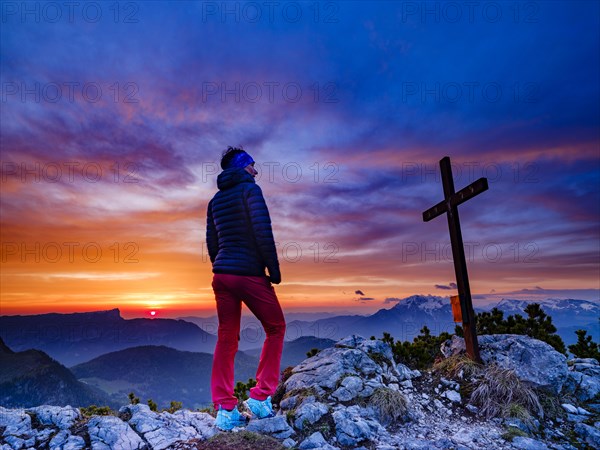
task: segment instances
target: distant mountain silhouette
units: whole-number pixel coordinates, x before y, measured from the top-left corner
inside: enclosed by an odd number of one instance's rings
[[[402,300],[389,309],[382,309],[371,315],[367,316],[355,315],[330,317],[312,322],[298,321],[293,321],[288,325],[288,329],[295,329],[300,336],[315,336],[321,338],[337,340],[351,334],[359,334],[366,337],[374,336],[380,338],[385,330],[397,339],[410,341],[416,336],[424,325],[428,326],[434,335],[442,331],[452,332],[454,328],[450,303],[441,297],[415,295]]]
[[[68,366],[87,361],[97,356],[122,349],[144,345],[164,345],[181,350],[213,353],[217,337],[202,330],[198,326],[182,320],[166,319],[123,319],[118,309],[112,310],[85,313],[63,314],[49,314],[22,316],[0,316],[0,335],[9,347],[17,351],[33,348],[41,350]]]
[[[243,314],[241,318],[241,323],[239,347],[242,351],[250,350],[254,350],[262,345],[265,338],[265,334],[261,324],[257,318],[252,315]],[[289,326],[289,324],[294,324],[299,320],[301,323],[310,324],[320,319],[325,319],[329,317],[333,317],[340,318],[339,314],[328,312],[306,313],[288,313],[284,312],[285,317],[288,324],[285,339],[290,342],[302,336],[301,329],[294,325]],[[216,336],[218,328],[218,317],[215,315],[208,317],[200,317],[190,316],[180,317],[178,318],[195,324],[203,330]],[[351,316],[354,317],[363,317],[361,316]]]
[[[307,353],[314,348],[321,350],[333,346],[336,341],[329,339],[322,339],[311,336],[304,336],[292,341],[285,342],[282,355],[281,366],[282,370],[289,366],[295,366],[307,358]],[[244,352],[254,357],[259,358],[261,353],[262,348],[252,348]]]
[[[91,404],[119,406],[119,403],[112,403],[106,394],[77,380],[72,372],[40,350],[29,350],[21,352],[13,352],[0,338],[0,405],[6,407],[31,407],[46,404],[61,406],[87,406]]]
[[[5,353],[9,354],[13,354],[14,353],[5,343],[2,339],[1,337],[0,340],[0,354]]]
[[[412,341],[420,332],[422,327],[427,326],[435,336],[444,331],[453,333],[455,328],[449,298],[429,295],[415,295],[400,300],[392,308],[382,309],[371,315],[365,316],[334,316],[312,322],[294,321],[288,323],[288,333],[292,331],[299,336],[312,336],[336,340],[353,333],[367,337],[374,336],[380,338],[385,330],[398,340]],[[591,301],[569,299],[565,300],[548,299],[536,302],[541,304],[543,310],[551,316],[559,334],[567,344],[573,343],[577,340],[573,329],[585,329],[599,342],[599,329],[600,305]],[[496,305],[488,305],[484,310],[490,310],[495,306],[504,312],[504,316],[516,314],[525,315],[524,308],[533,301],[504,299]],[[475,308],[475,312],[482,312],[483,308]]]
[[[213,354],[182,351],[164,346],[140,346],[106,354],[70,368],[77,378],[108,392],[114,402],[127,403],[127,394],[132,391],[144,403],[151,397],[161,408],[168,407],[171,401],[181,401],[184,407],[191,408],[206,407],[211,401],[210,382]],[[246,382],[249,378],[254,378],[258,364],[257,359],[242,352],[237,353],[235,363],[235,380]]]

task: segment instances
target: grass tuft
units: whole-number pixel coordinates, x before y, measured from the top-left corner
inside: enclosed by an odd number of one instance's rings
[[[200,443],[196,448],[199,450],[212,450],[216,449],[225,450],[254,450],[258,449],[265,450],[284,450],[285,448],[278,440],[272,437],[246,431],[241,431],[234,433],[220,433],[204,442]]]
[[[381,423],[385,425],[393,423],[406,417],[408,412],[407,401],[403,394],[401,392],[388,388],[383,387],[377,389],[369,399],[369,405],[373,407],[378,413]]]
[[[503,433],[501,437],[505,440],[511,442],[514,438],[519,436],[523,437],[527,437],[529,435],[520,429],[519,428],[510,426],[505,433]]]
[[[491,365],[486,367],[483,373],[483,377],[478,383],[471,396],[470,402],[480,408],[480,413],[484,415],[487,419],[494,417],[509,417],[510,409],[516,412],[516,407],[520,406],[526,410],[528,414],[543,416],[543,409],[537,395],[533,389],[519,379],[513,370],[500,368],[496,365]]]
[[[503,412],[503,416],[518,419],[530,430],[533,429],[534,425],[533,419],[530,413],[523,405],[515,403],[510,403]]]
[[[433,366],[434,370],[443,374],[447,378],[453,378],[471,379],[472,377],[480,375],[483,371],[483,366],[469,358],[468,356],[460,354],[451,356],[440,361]]]
[[[559,418],[563,418],[563,419],[567,417],[566,411],[562,408],[561,403],[565,403],[557,395],[549,392],[545,390],[538,390],[538,396],[546,417],[549,417],[554,419]],[[572,403],[576,401],[568,399],[567,403]]]

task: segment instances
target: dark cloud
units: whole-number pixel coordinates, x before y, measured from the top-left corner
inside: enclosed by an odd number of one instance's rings
[[[357,290],[356,289],[355,294],[363,296],[365,295],[361,290]]]
[[[435,287],[437,289],[446,290],[457,289],[457,287],[456,283],[452,282],[451,281],[448,285],[444,285],[436,284]]]

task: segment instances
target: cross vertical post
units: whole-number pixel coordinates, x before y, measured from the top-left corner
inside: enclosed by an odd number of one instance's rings
[[[455,192],[450,159],[447,155],[440,162],[444,195],[444,200],[423,213],[423,220],[427,222],[442,214],[447,213],[453,259],[462,316],[463,331],[467,353],[472,360],[481,362],[476,331],[476,317],[473,308],[464,249],[458,211],[458,205],[488,189],[487,178],[480,178],[459,192]]]

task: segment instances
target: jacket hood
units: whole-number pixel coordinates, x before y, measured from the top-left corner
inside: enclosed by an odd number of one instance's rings
[[[255,183],[254,177],[243,168],[235,167],[223,170],[217,177],[217,186],[219,190],[225,190],[244,182]]]

